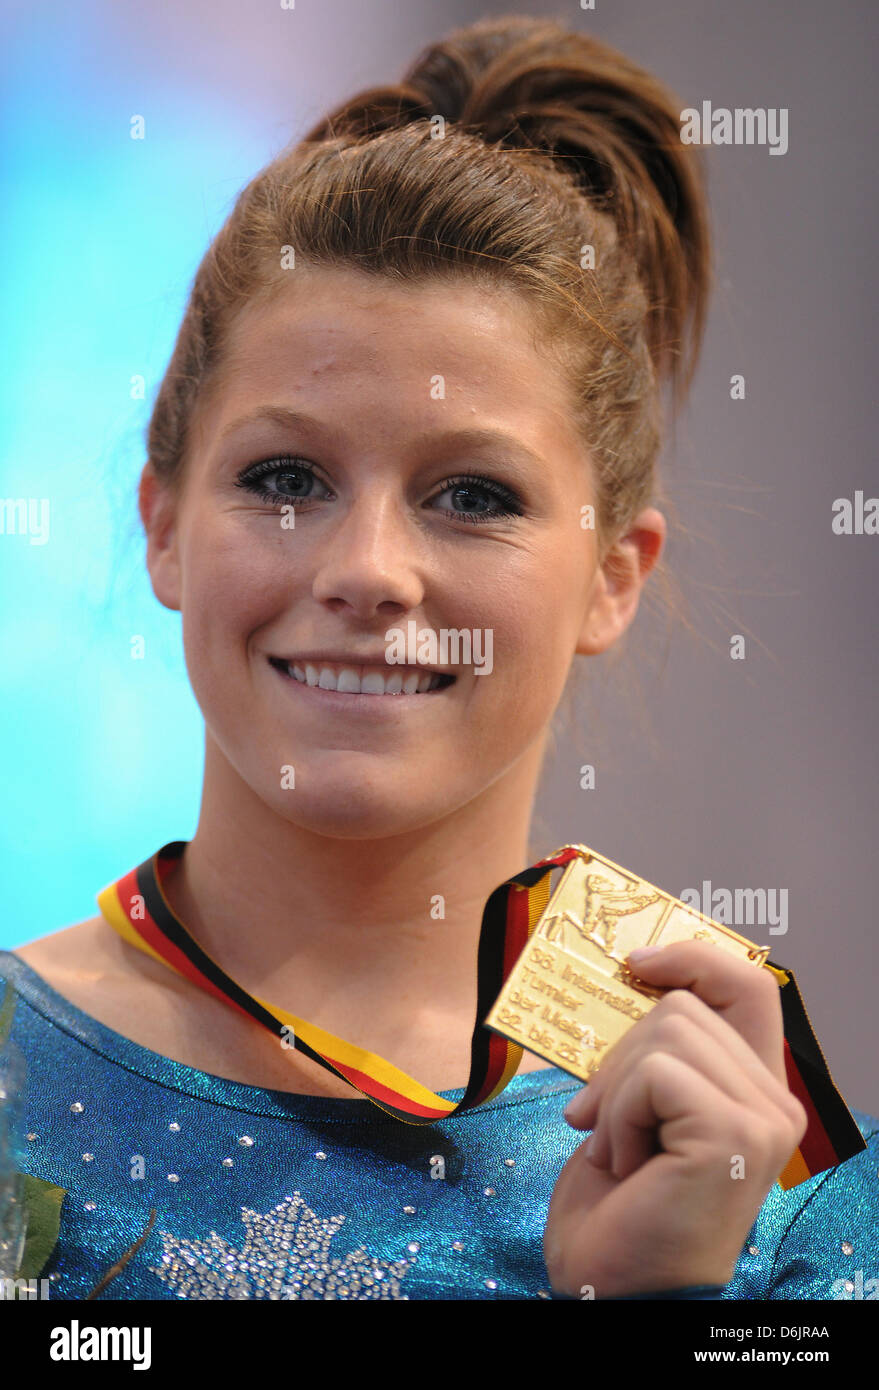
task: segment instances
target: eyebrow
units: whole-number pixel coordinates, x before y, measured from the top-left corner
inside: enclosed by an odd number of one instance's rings
[[[545,459],[512,434],[501,430],[470,427],[457,430],[443,430],[423,437],[429,444],[470,448],[502,450],[505,458],[532,467],[545,467]],[[229,423],[220,434],[220,441],[250,426],[261,424],[275,424],[285,428],[306,428],[322,430],[327,427],[318,419],[284,406],[269,405],[261,407]]]
[[[310,427],[319,426],[320,422],[307,415],[282,406],[269,406],[261,407],[229,423],[222,431],[219,437],[221,441],[231,434],[251,425],[263,423],[272,423],[287,427]]]

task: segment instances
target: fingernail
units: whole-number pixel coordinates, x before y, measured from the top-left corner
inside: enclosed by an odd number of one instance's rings
[[[632,961],[639,962],[644,960],[658,953],[662,948],[658,946],[644,946],[646,947],[636,948],[630,952],[627,959]]]

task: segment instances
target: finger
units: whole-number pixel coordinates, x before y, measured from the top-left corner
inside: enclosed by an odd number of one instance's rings
[[[643,1068],[629,1072],[610,1101],[607,1118],[592,1136],[588,1157],[592,1165],[610,1172],[621,1181],[645,1162],[654,1152],[663,1150],[661,1127],[662,1123],[688,1114],[688,1105],[701,1104],[706,1113],[711,1102],[708,1082],[703,1078],[699,1086],[692,1067],[680,1058],[654,1051],[645,1056]],[[678,1090],[671,1089],[676,1082]]]
[[[785,1073],[782,1082],[730,1023],[689,990],[673,989],[655,1005],[648,1015],[630,1028],[605,1057],[585,1091],[578,1093],[565,1112],[566,1119],[576,1128],[588,1128],[594,1123],[604,1096],[618,1074],[631,1066],[634,1058],[653,1046],[657,1038],[668,1040],[668,1021],[681,1016],[700,1026],[706,1036],[719,1046],[747,1072],[768,1097],[783,1108],[787,1106],[793,1113],[795,1109]]]
[[[630,968],[646,983],[662,988],[682,988],[690,990],[734,1028],[746,1041],[780,1081],[785,1079],[783,1056],[783,1026],[778,983],[770,972],[708,941],[675,942],[643,956],[632,953]]]
[[[703,1154],[709,1163],[712,1152],[725,1163],[736,1153],[745,1153],[750,1174],[772,1175],[773,1181],[795,1147],[797,1131],[790,1119],[776,1111],[772,1116],[732,1102],[699,1071],[683,1059],[663,1052],[648,1053],[640,1066],[625,1078],[610,1110],[610,1161],[606,1166],[620,1181],[641,1166],[652,1153],[661,1152],[687,1157]],[[649,1148],[645,1154],[646,1137],[653,1135]]]
[[[621,1098],[628,1094],[626,1087],[629,1077],[642,1063],[644,1057],[659,1052],[683,1061],[702,1076],[730,1101],[763,1116],[770,1124],[781,1113],[788,1116],[788,1108],[775,1093],[780,1088],[756,1056],[743,1044],[746,1054],[744,1067],[729,1051],[723,1041],[709,1035],[697,1019],[680,1012],[668,1014],[659,1021],[639,1056],[630,1058],[628,1067],[605,1088],[596,1121],[590,1157],[596,1166],[611,1166],[615,1153],[615,1136],[621,1123]],[[653,1133],[643,1135],[643,1141],[638,1147],[638,1165],[653,1152]],[[791,1105],[789,1119],[796,1117]]]

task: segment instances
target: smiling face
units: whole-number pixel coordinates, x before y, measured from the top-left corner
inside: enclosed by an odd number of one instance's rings
[[[523,768],[536,777],[544,738],[576,652],[597,652],[610,645],[634,614],[641,582],[662,544],[662,518],[654,512],[611,567],[599,568],[596,533],[580,526],[583,505],[597,503],[586,451],[573,430],[559,372],[535,351],[527,306],[517,298],[456,281],[403,287],[352,270],[296,269],[273,301],[251,306],[235,321],[217,380],[200,400],[180,494],[160,486],[147,465],[140,492],[154,592],[165,605],[182,611],[186,666],[207,726],[207,759],[220,760],[277,816],[318,833],[345,838],[378,838],[420,828],[458,811],[506,777],[511,794],[521,794]],[[386,663],[394,631],[410,632],[467,633],[473,648],[468,663],[465,643],[403,651],[406,666]]]

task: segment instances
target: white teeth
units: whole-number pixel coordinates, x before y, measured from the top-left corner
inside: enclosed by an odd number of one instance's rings
[[[345,668],[339,673],[336,687],[339,691],[351,693],[361,693],[361,680],[356,670],[349,668]]]
[[[357,693],[381,695],[425,693],[438,687],[442,681],[439,673],[409,671],[405,676],[398,669],[385,676],[379,669],[365,669],[362,678],[357,667],[347,667],[339,669],[307,663],[303,666],[296,663],[287,663],[287,669],[289,674],[299,682],[326,690],[337,690],[344,693]]]

